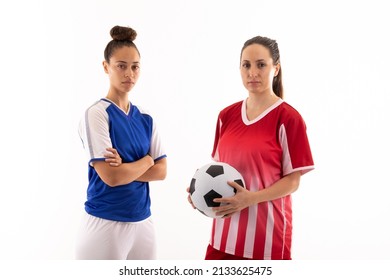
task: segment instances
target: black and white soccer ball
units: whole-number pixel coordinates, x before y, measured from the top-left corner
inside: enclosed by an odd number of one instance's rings
[[[205,165],[198,169],[193,176],[190,186],[190,193],[191,199],[194,205],[200,212],[209,217],[214,218],[219,218],[222,216],[217,216],[211,208],[221,206],[221,203],[217,203],[213,201],[215,198],[230,197],[234,196],[237,190],[227,184],[228,181],[234,181],[243,187],[245,187],[245,183],[241,174],[234,168],[227,163],[219,162],[214,162]]]

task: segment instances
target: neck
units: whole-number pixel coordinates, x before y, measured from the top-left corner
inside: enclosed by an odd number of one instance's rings
[[[249,96],[247,102],[247,106],[254,107],[260,107],[267,106],[267,107],[275,102],[280,98],[277,96],[271,91],[272,92],[263,93],[261,94],[249,92]]]
[[[112,101],[113,102],[120,108],[124,111],[127,112],[129,108],[129,102],[128,95],[126,94],[116,94],[114,93],[110,90],[107,95],[106,98]]]
[[[255,119],[256,118],[271,106],[276,103],[279,99],[275,94],[263,94],[261,95],[257,94],[249,93],[249,97],[246,101],[246,109],[247,119],[250,121]]]

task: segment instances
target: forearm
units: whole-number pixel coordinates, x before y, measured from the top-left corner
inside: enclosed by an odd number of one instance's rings
[[[111,166],[105,162],[95,162],[94,167],[97,172],[102,180],[108,185],[112,187],[128,184],[136,180],[141,176],[154,165],[153,159],[148,155],[135,162],[128,163],[124,163],[119,166],[115,167]]]
[[[156,162],[155,163],[155,164],[139,177],[136,179],[137,181],[146,182],[161,180],[164,180],[166,176],[167,172],[167,162],[166,158],[163,158]]]
[[[262,190],[256,192],[252,192],[248,190],[243,188],[235,182],[230,182],[229,184],[236,189],[237,192],[235,196],[224,198],[217,198],[213,201],[226,204],[215,208],[214,209],[217,215],[221,216],[228,217],[237,212],[252,205],[255,205],[267,201],[271,201],[288,195],[292,193],[298,189],[301,173],[299,172],[294,172],[282,178],[276,182],[272,185]]]
[[[294,172],[282,178],[276,182],[272,185],[262,190],[253,193],[253,200],[251,204],[257,204],[262,202],[274,200],[288,195],[294,192],[298,189],[300,180],[300,172]]]

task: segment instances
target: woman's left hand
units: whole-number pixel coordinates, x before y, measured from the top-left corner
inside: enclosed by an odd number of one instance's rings
[[[112,166],[117,167],[121,165],[122,164],[122,160],[119,154],[116,149],[112,148],[108,148],[106,149],[109,153],[104,154],[105,160],[105,162],[109,163],[111,167]]]
[[[234,196],[225,198],[218,198],[214,199],[214,202],[222,203],[227,205],[212,208],[217,213],[215,214],[224,218],[232,216],[233,214],[242,210],[248,207],[253,204],[253,198],[254,193],[251,192],[237,183],[235,182],[227,182],[230,186],[236,189],[236,193]]]

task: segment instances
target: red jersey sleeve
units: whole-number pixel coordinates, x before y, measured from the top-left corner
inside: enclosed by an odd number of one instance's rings
[[[300,171],[304,174],[314,169],[314,164],[308,138],[306,131],[306,125],[300,114],[291,107],[290,107],[284,119],[281,123],[279,130],[279,139],[283,152],[283,174],[284,176],[296,171]]]
[[[219,161],[218,147],[221,131],[222,122],[221,117],[221,112],[218,117],[216,126],[215,135],[213,150],[211,155],[213,160],[218,161]]]

